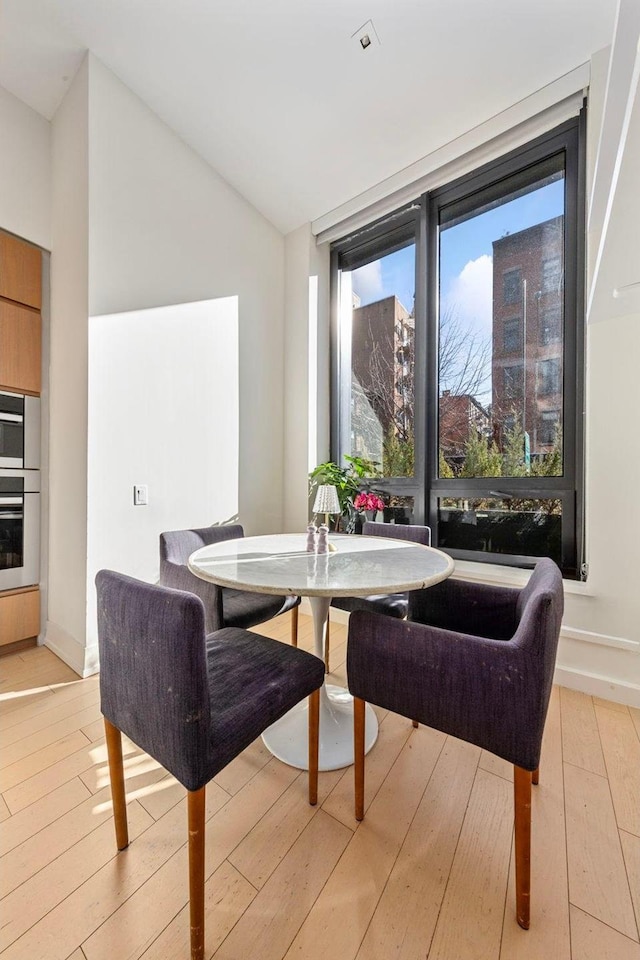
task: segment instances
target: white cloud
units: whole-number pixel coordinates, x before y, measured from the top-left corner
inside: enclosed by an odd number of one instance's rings
[[[380,299],[384,296],[381,267],[381,260],[376,260],[357,269],[352,272],[352,289],[359,296],[362,306]]]
[[[478,258],[467,262],[460,273],[450,284],[442,299],[442,311],[450,310],[458,316],[462,322],[472,330],[484,336],[492,334],[493,264],[491,256],[484,254]]]

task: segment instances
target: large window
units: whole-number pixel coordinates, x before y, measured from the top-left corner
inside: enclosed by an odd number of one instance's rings
[[[460,558],[529,565],[539,556],[551,556],[569,576],[580,572],[582,529],[582,259],[583,239],[582,116],[479,171],[422,197],[388,217],[333,246],[334,302],[332,456],[360,456],[374,465],[376,489],[386,492],[389,518],[430,524],[434,544]]]

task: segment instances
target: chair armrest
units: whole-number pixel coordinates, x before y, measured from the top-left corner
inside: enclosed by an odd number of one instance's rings
[[[347,654],[347,671],[349,690],[355,696],[477,745],[527,769],[535,769],[538,764],[547,703],[540,694],[536,667],[530,656],[516,644],[442,629],[409,621],[399,621],[376,614],[357,612],[350,617]]]
[[[516,589],[449,578],[433,586],[409,593],[409,620],[456,632],[503,641],[512,638],[517,626],[517,603],[520,591]]]

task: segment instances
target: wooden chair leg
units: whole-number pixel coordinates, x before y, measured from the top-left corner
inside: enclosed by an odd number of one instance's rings
[[[516,898],[516,912],[518,924],[525,929],[529,929],[530,919],[530,863],[531,841],[531,772],[514,765],[515,850]]]
[[[355,819],[361,821],[364,817],[364,770],[365,720],[365,701],[355,696],[353,701],[354,715],[354,763],[355,785]]]
[[[299,606],[294,606],[291,611],[291,643],[294,647],[298,647],[298,618]]]
[[[317,804],[318,790],[319,735],[319,713],[320,691],[316,690],[309,697],[309,729],[308,733],[309,741],[308,749],[309,751],[309,777],[308,784],[310,805]]]
[[[531,775],[532,783],[534,785],[538,785],[539,781],[539,767],[533,771]]]
[[[205,800],[206,786],[197,790],[187,792],[188,810],[189,891],[190,905],[190,930],[191,960],[204,960],[204,925],[205,921],[204,900],[205,858]]]
[[[118,850],[124,850],[129,844],[128,832],[122,749],[121,731],[108,721],[105,716],[104,722],[108,759],[111,791],[117,846]]]
[[[330,644],[330,615],[327,618],[325,633],[324,655],[325,669],[325,674],[330,672],[329,658]]]

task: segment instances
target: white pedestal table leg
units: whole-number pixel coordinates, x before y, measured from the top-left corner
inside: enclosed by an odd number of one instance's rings
[[[320,692],[320,724],[319,769],[323,771],[343,768],[354,763],[353,734],[353,699],[345,688],[325,683]],[[308,705],[304,700],[264,732],[263,741],[272,754],[284,762],[299,769],[308,769]],[[324,656],[324,642],[330,605],[330,597],[311,597],[310,602],[313,613],[315,653],[321,660]],[[365,727],[365,752],[369,751],[377,739],[378,725],[376,716],[372,708],[367,704]]]

